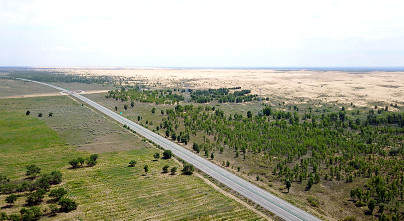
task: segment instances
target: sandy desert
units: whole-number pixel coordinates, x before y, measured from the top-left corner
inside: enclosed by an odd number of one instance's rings
[[[404,100],[404,72],[382,72],[378,71],[368,72],[332,71],[310,70],[285,70],[263,69],[185,69],[163,68],[62,68],[53,70],[72,74],[89,75],[98,75],[121,76],[128,78],[146,81],[150,84],[157,84],[163,87],[198,88],[243,87],[241,89],[250,89],[253,93],[272,98],[278,98],[284,100],[294,100],[294,102],[307,102],[308,100],[321,102],[347,104],[353,103],[357,106],[362,106],[371,105],[376,103],[391,104],[403,104]]]

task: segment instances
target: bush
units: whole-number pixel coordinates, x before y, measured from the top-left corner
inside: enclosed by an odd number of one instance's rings
[[[79,163],[78,159],[72,159],[74,160],[70,160],[69,163],[72,167],[73,168],[78,168],[79,167]]]
[[[7,196],[5,200],[7,202],[5,203],[13,204],[16,200],[18,197],[18,196],[14,194],[10,194],[12,195]]]
[[[87,166],[91,167],[96,165],[97,161],[90,157],[87,161]]]
[[[176,174],[177,170],[177,167],[172,167],[171,169],[171,173],[172,175]]]
[[[165,150],[163,153],[163,158],[166,159],[170,159],[173,155],[171,150]]]
[[[62,173],[59,171],[52,171],[50,175],[50,184],[53,185],[60,184],[62,181]]]
[[[162,169],[164,173],[168,173],[169,165],[165,165],[165,167],[164,165]]]
[[[90,159],[94,160],[95,162],[98,158],[98,154],[92,154],[90,157]]]
[[[57,205],[51,204],[50,206],[49,204],[50,216],[56,216],[56,215],[59,210],[58,206]]]
[[[46,192],[46,191],[42,189],[38,189],[38,190],[28,195],[26,202],[29,205],[35,205],[42,201]]]
[[[8,220],[8,217],[6,213],[4,212],[0,212],[0,221]]]
[[[147,173],[149,169],[148,165],[144,165],[144,169],[145,173]]]
[[[188,175],[192,175],[194,170],[194,166],[190,164],[184,164],[184,166],[182,170],[183,174]]]
[[[26,174],[27,176],[36,177],[39,172],[40,174],[40,171],[41,169],[35,165],[30,165],[25,168],[27,169]]]
[[[23,207],[20,211],[21,216],[21,220],[38,220],[42,215],[41,209],[38,207],[35,206],[28,209],[24,208]]]
[[[21,220],[21,216],[17,214],[11,214],[10,216],[9,214],[8,220],[16,221],[20,221]]]
[[[315,198],[310,196],[307,198],[307,200],[312,207],[318,207],[319,206],[319,202],[318,199]]]
[[[134,167],[136,165],[137,161],[133,160],[132,159],[129,163],[129,167]]]
[[[61,206],[60,209],[61,212],[69,212],[76,209],[77,207],[77,206],[76,202],[68,198],[64,198],[60,199],[58,204]]]
[[[49,195],[49,197],[55,198],[53,199],[57,201],[60,200],[66,193],[67,195],[67,191],[63,188],[60,188],[52,190],[51,191]]]

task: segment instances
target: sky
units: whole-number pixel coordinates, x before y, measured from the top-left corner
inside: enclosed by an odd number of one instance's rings
[[[141,67],[379,67],[404,67],[404,0],[285,0],[281,1],[231,0],[149,0],[142,1],[63,0],[0,0],[0,66],[102,66]]]

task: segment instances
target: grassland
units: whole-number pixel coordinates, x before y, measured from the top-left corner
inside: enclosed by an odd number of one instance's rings
[[[14,99],[0,99],[0,172],[13,179],[20,179],[24,176],[25,166],[34,163],[44,171],[59,170],[63,173],[63,182],[59,185],[69,190],[68,196],[78,202],[79,206],[76,211],[52,217],[45,217],[45,219],[74,220],[188,220],[221,219],[236,220],[258,220],[262,218],[236,201],[220,193],[196,176],[172,175],[162,173],[162,166],[167,165],[182,168],[181,164],[173,159],[167,160],[154,160],[153,153],[162,151],[128,132],[118,125],[67,97],[57,97]],[[99,152],[99,162],[96,166],[76,169],[69,169],[68,160],[79,156],[86,157],[93,152]],[[17,200],[15,207],[1,209],[9,214],[16,213],[25,205],[22,199]],[[7,195],[0,195],[0,207],[6,206],[4,200]],[[128,167],[129,160],[137,160],[136,167]],[[149,170],[147,174],[142,170],[145,164],[149,165]],[[32,111],[30,116],[25,115],[26,110]],[[38,118],[37,113],[43,113],[43,118]],[[53,112],[53,117],[48,117],[48,112]]]

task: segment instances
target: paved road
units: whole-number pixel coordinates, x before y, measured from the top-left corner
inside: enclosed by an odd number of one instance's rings
[[[247,198],[272,212],[278,216],[286,220],[304,220],[309,221],[320,220],[320,219],[297,207],[277,197],[249,182],[239,177],[192,152],[165,138],[137,124],[91,100],[73,92],[70,92],[62,88],[45,83],[23,79],[19,79],[37,83],[52,87],[63,92],[67,93],[81,101],[89,105],[122,124],[126,124],[128,126],[139,134],[159,145],[165,149],[171,150],[176,156],[193,165],[200,170]]]

